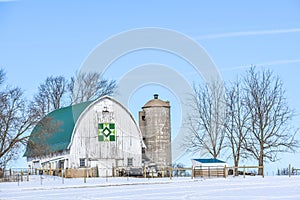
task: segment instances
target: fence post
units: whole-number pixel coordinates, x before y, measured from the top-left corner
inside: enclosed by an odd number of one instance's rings
[[[245,169],[246,169],[244,164],[243,169],[244,167],[243,172],[243,178],[245,178]]]
[[[224,178],[226,179],[227,178],[226,174],[227,170],[227,166],[225,164],[224,171]]]
[[[194,179],[194,165],[192,165],[192,173],[191,178]]]
[[[106,182],[108,182],[108,169],[106,167]],[[129,176],[129,170],[128,172],[128,176]],[[128,177],[127,178],[128,181]]]
[[[62,176],[61,174],[62,178],[62,184],[64,184],[64,169],[62,167],[61,173],[62,171]]]
[[[291,164],[289,164],[289,168],[288,173],[289,177],[291,177]]]
[[[203,170],[202,165],[200,165],[200,169],[199,174],[202,179],[203,177]]]
[[[87,171],[85,167],[84,172],[84,183],[86,183]]]
[[[18,172],[17,177],[18,187],[20,183],[19,184],[20,180],[20,174]]]
[[[22,169],[20,173],[21,177],[21,182],[23,182],[23,173]]]

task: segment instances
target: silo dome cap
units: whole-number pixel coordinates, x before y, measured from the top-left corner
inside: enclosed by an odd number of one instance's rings
[[[143,107],[143,108],[152,107],[170,107],[170,102],[168,101],[164,101],[159,99],[158,96],[159,96],[158,94],[154,94],[154,99],[152,99],[146,103]]]

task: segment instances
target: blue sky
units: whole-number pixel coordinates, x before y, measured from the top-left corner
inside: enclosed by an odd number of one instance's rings
[[[23,88],[29,100],[37,90],[37,86],[48,76],[57,75],[72,76],[80,67],[84,60],[95,47],[108,38],[119,33],[132,29],[147,27],[160,27],[174,30],[189,36],[205,49],[217,67],[222,77],[226,81],[234,80],[237,75],[242,73],[251,65],[263,66],[272,69],[283,80],[290,106],[300,112],[299,94],[300,54],[300,1],[294,1],[179,1],[100,1],[61,1],[57,0],[33,1],[6,1],[0,0],[0,67],[5,69],[9,83]],[[103,74],[106,78],[118,80],[126,71],[144,63],[163,63],[174,67],[176,71],[184,76],[190,83],[199,79],[189,64],[177,57],[165,52],[148,50],[139,52],[134,52],[119,59]],[[170,100],[173,107],[172,130],[176,132],[177,125],[180,121],[180,105],[175,95],[166,88],[159,86],[148,85],[137,90],[132,97],[128,106],[135,116],[142,105],[151,98],[154,92],[160,93],[161,98]],[[284,156],[282,162],[269,165],[275,167],[291,161],[294,165],[300,166],[300,162],[289,160],[290,155]],[[300,128],[300,116],[294,118],[294,125]]]

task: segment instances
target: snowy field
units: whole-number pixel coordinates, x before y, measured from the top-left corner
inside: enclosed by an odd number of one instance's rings
[[[89,178],[84,184],[84,179],[62,179],[58,177],[44,176],[41,182],[40,176],[31,176],[29,182],[11,183],[0,183],[0,200],[13,199],[36,199],[40,200],[45,199],[52,199],[56,200],[67,199],[135,199],[223,199],[221,200],[242,199],[300,199],[300,176],[290,177],[283,176],[265,177],[266,178],[258,177],[236,177],[208,179],[174,178],[171,181],[169,178],[153,179],[129,178],[111,178],[107,179],[103,178]]]

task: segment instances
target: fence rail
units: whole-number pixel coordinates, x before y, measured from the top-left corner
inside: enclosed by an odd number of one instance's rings
[[[226,175],[227,174],[224,166],[195,166],[193,172],[194,177],[202,177],[202,178],[206,177],[210,178],[211,177],[225,177]]]
[[[0,182],[18,182],[29,181],[29,177],[30,173],[29,169],[21,168],[14,168],[16,169],[2,170],[0,172]]]
[[[231,166],[193,166],[191,167],[180,168],[178,167],[166,167],[159,170],[155,169],[145,168],[136,169],[128,168],[107,168],[106,171],[105,176],[100,176],[97,168],[90,168],[68,169],[34,169],[18,168],[3,171],[0,174],[0,182],[7,181],[14,181],[16,182],[29,181],[31,175],[58,176],[64,178],[82,178],[86,181],[87,178],[92,177],[104,177],[108,178],[110,177],[133,176],[137,177],[146,178],[168,177],[171,179],[174,177],[192,177],[190,178],[205,177],[209,178],[218,177],[222,177],[227,178],[229,175],[244,175],[242,176],[251,175],[245,170],[250,169],[265,169],[260,166],[241,166],[237,167]],[[233,173],[235,170],[239,172],[239,174]],[[296,171],[300,169],[292,168]],[[240,168],[243,171],[239,171]],[[228,172],[232,171],[232,174]],[[262,176],[264,177],[264,173]]]
[[[230,167],[225,167],[225,170],[228,171],[231,169],[232,169],[232,173],[234,174],[231,174],[235,176],[239,175],[243,175],[245,178],[245,175],[256,175],[253,173],[246,173],[246,169],[262,169],[262,174],[261,174],[264,179],[264,166],[242,166],[234,167],[236,166],[232,166]],[[243,169],[243,172],[241,173],[238,172],[241,172],[237,170],[239,169]],[[236,173],[237,171],[238,173]],[[228,174],[227,175],[228,177]]]

